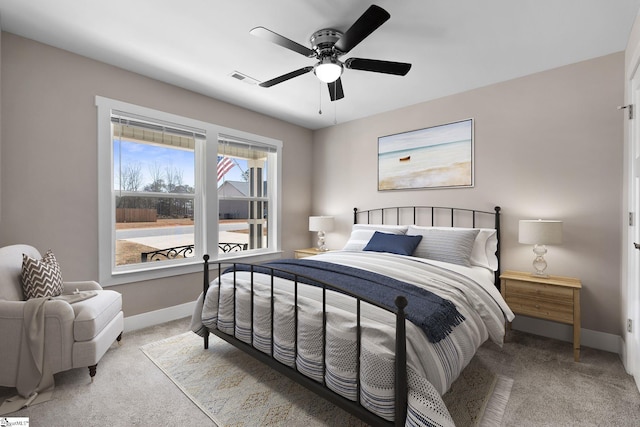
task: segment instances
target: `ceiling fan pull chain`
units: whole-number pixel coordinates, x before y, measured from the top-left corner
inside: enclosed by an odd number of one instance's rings
[[[319,115],[322,115],[322,105],[321,107],[322,101],[322,84],[320,81],[319,86]]]
[[[337,102],[335,102],[333,103],[334,107],[334,125],[337,125]],[[335,81],[334,84],[335,86]]]

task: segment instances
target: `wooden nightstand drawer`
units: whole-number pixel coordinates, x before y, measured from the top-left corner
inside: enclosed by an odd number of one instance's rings
[[[527,298],[545,298],[554,301],[565,301],[569,304],[573,304],[573,290],[570,288],[556,286],[538,283],[534,283],[515,280],[510,280],[506,290],[508,299],[510,296],[521,295]]]
[[[524,298],[516,295],[507,296],[506,301],[510,308],[516,313],[565,323],[572,324],[574,315],[573,310],[573,306],[572,299],[569,303],[553,302],[539,298]]]

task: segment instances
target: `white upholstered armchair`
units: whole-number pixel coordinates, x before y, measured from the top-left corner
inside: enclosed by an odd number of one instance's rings
[[[78,367],[88,367],[92,379],[96,372],[96,365],[115,340],[120,340],[123,329],[122,297],[120,293],[110,290],[103,290],[99,284],[93,281],[84,282],[63,282],[62,296],[91,290],[91,297],[71,304],[63,299],[51,299],[43,303],[44,311],[44,354],[52,374]],[[34,247],[26,245],[13,245],[0,248],[0,361],[0,386],[11,387],[17,386],[21,347],[23,338],[25,321],[24,316],[26,303],[21,279],[23,254],[40,260],[41,255]]]

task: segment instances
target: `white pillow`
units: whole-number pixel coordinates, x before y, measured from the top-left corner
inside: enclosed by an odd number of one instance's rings
[[[488,268],[493,271],[497,271],[498,267],[498,260],[496,253],[498,245],[497,230],[493,229],[480,229],[480,232],[476,238],[470,260],[472,265]]]
[[[349,239],[342,250],[349,251],[362,251],[376,231],[391,234],[402,235],[407,234],[408,226],[385,225],[377,224],[354,224],[352,227],[352,231]]]
[[[408,230],[407,234],[424,234],[423,231],[431,229],[452,230],[480,230],[476,237],[469,257],[469,261],[472,266],[478,266],[486,268],[492,271],[497,271],[498,265],[498,260],[496,254],[498,242],[497,237],[497,232],[495,229],[483,228],[478,229],[453,227],[428,227],[411,225]],[[413,255],[417,256],[421,256],[422,252],[419,252],[420,245]]]

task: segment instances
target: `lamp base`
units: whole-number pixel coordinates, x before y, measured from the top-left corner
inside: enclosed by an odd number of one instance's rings
[[[549,274],[543,273],[545,272],[540,273],[536,272],[532,272],[531,275],[532,277],[543,278],[548,278],[550,277]]]
[[[543,278],[547,278],[550,276],[544,272],[547,267],[547,263],[544,257],[545,253],[546,255],[547,250],[545,245],[538,245],[536,244],[533,249],[536,256],[532,264],[535,270],[532,274],[532,276]]]
[[[328,251],[328,249],[325,244],[325,232],[323,231],[318,231],[318,246],[316,249],[320,252],[324,252]]]

